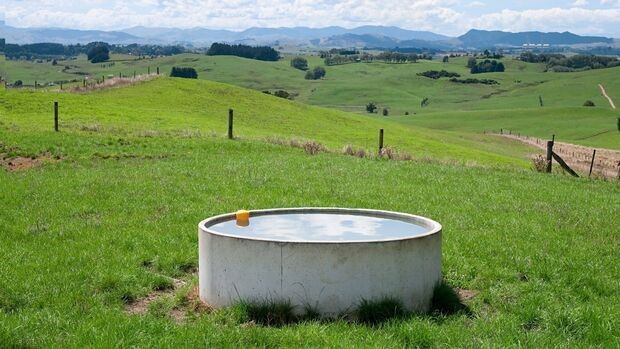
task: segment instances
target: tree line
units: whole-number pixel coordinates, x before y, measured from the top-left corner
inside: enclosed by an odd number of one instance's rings
[[[133,44],[127,45],[109,44],[105,42],[92,42],[87,44],[76,44],[66,45],[55,43],[40,43],[19,45],[17,44],[5,44],[4,52],[7,59],[23,59],[27,60],[38,59],[66,59],[77,56],[81,54],[86,54],[95,47],[99,47],[106,46],[109,52],[116,53],[131,54],[135,56],[167,56],[187,52],[184,47],[176,45],[147,45]]]
[[[364,62],[368,63],[376,61],[380,61],[386,63],[414,63],[421,59],[432,60],[432,56],[428,54],[404,53],[389,51],[387,51],[376,54],[367,53],[347,55],[335,54],[329,54],[324,57],[325,66]]]
[[[277,61],[280,57],[278,51],[268,46],[251,46],[239,44],[233,45],[222,43],[213,43],[206,53],[208,55],[231,55],[246,58],[267,61]]]
[[[537,54],[527,51],[529,52],[524,52],[518,57],[521,61],[533,63],[545,63],[549,71],[564,72],[582,70],[608,68],[620,66],[620,60],[615,57],[579,54],[568,57],[562,54]]]

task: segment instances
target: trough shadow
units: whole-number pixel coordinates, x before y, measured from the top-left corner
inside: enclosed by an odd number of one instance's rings
[[[475,291],[454,288],[444,281],[435,287],[429,312],[425,313],[408,312],[401,301],[395,298],[387,297],[375,300],[362,299],[357,307],[351,312],[331,318],[322,318],[316,309],[305,306],[303,315],[296,315],[294,307],[289,301],[266,300],[262,301],[241,301],[236,304],[245,315],[246,324],[253,324],[270,327],[279,327],[311,321],[316,321],[326,323],[338,321],[342,321],[375,327],[393,320],[401,320],[417,318],[430,318],[438,321],[442,321],[451,316],[473,316],[473,312],[465,302],[476,295]]]

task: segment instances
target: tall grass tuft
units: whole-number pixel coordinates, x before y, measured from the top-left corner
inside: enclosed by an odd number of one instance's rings
[[[547,165],[547,161],[545,157],[539,154],[532,158],[532,161],[533,169],[538,172],[545,172],[546,170]]]
[[[241,305],[250,320],[265,326],[282,326],[297,321],[297,317],[293,313],[294,306],[288,301],[265,301],[263,302],[242,302]]]
[[[362,299],[356,311],[357,320],[362,323],[373,325],[379,325],[391,319],[402,317],[406,315],[406,311],[401,301],[394,298],[387,297],[379,300],[372,300]]]

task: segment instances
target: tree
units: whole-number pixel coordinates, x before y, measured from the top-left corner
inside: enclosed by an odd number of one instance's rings
[[[302,57],[295,57],[290,61],[291,66],[297,69],[305,71],[308,69],[308,63],[306,59]]]
[[[53,59],[51,64],[54,66],[58,64],[56,59]]]
[[[388,116],[389,112],[387,108],[383,108],[382,112],[383,116]]]
[[[170,72],[170,77],[175,77],[188,78],[197,79],[198,75],[195,69],[191,67],[172,67],[171,74]]]
[[[314,75],[315,79],[319,79],[323,78],[326,74],[326,72],[325,68],[318,66],[320,67],[315,67],[313,70]]]
[[[102,42],[100,43],[94,43],[90,49],[88,50],[87,55],[88,60],[92,63],[97,63],[104,62],[109,60],[109,48],[107,44]]]
[[[443,59],[443,63],[448,63],[449,61],[449,56],[444,56]]]
[[[368,113],[374,113],[377,108],[378,108],[374,102],[370,102],[366,105],[366,109]]]
[[[13,87],[21,87],[23,84],[22,80],[16,80],[15,82],[14,80]]]
[[[322,67],[316,67],[311,70],[307,71],[306,76],[305,74],[305,79],[311,80],[315,80],[323,78],[326,74],[326,70]]]
[[[489,57],[491,55],[489,50],[487,49],[485,49],[483,53],[485,55],[483,56]]]
[[[476,58],[472,57],[469,57],[467,63],[467,68],[471,68],[470,69],[476,66]]]

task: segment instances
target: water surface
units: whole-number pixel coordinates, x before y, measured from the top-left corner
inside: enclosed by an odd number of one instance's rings
[[[216,224],[209,227],[210,230],[229,235],[272,240],[297,241],[339,241],[389,240],[415,236],[428,232],[430,229],[423,226],[394,219],[347,214],[315,213],[294,213],[290,214],[279,214],[250,217],[249,225],[244,227],[237,225],[234,219]]]

